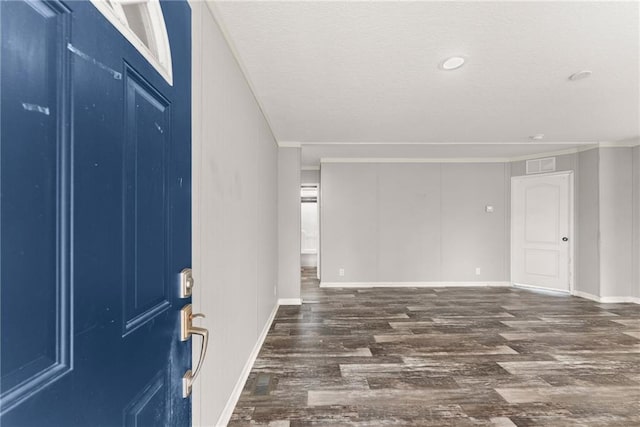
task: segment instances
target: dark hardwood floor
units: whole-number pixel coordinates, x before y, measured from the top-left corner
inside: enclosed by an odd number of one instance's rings
[[[320,289],[313,270],[303,272],[303,305],[281,307],[257,359],[229,425],[294,426],[329,425],[360,426],[410,425],[418,426],[640,426],[640,306],[633,304],[601,304],[575,297],[553,295],[512,288],[406,288]]]

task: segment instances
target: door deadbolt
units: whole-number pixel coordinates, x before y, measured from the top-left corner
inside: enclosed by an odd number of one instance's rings
[[[567,242],[569,240],[568,237],[564,237],[563,236],[562,241]]]
[[[186,298],[191,297],[194,284],[194,281],[191,268],[184,268],[180,273],[180,298]]]

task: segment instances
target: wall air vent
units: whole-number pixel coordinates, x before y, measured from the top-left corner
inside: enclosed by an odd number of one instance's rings
[[[526,161],[526,174],[532,174],[550,172],[554,172],[556,169],[556,157],[551,157],[549,158],[535,159]]]

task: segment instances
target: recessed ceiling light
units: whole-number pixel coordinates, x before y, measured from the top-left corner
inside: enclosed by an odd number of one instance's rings
[[[569,80],[574,81],[584,79],[589,77],[592,73],[592,71],[588,70],[583,70],[573,74],[569,77]]]
[[[465,60],[463,57],[454,56],[447,59],[443,62],[442,61],[441,68],[444,70],[453,70],[459,68],[464,64]]]
[[[538,141],[542,140],[544,138],[544,134],[536,134],[534,135],[529,137],[531,140]]]

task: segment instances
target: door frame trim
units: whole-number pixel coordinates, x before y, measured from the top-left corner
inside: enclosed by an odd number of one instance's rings
[[[514,269],[514,235],[513,231],[514,217],[514,182],[518,180],[532,179],[540,177],[559,176],[567,176],[569,180],[568,199],[569,197],[569,232],[568,281],[569,287],[568,291],[554,290],[558,292],[567,292],[573,295],[575,290],[575,230],[575,202],[574,173],[573,169],[565,171],[560,171],[516,176],[512,176],[510,182],[510,213],[509,217],[510,223],[509,229],[510,239],[510,277],[511,283],[515,283],[513,275]],[[525,285],[528,287],[547,290],[549,289],[533,285]]]

